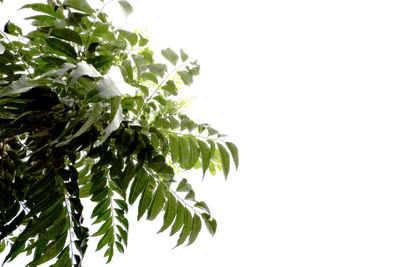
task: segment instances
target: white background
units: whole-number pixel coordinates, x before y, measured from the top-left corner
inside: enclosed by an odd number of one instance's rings
[[[216,177],[208,176],[202,183],[199,173],[188,177],[195,186],[198,198],[206,200],[218,222],[218,231],[213,239],[204,230],[194,245],[171,250],[177,239],[155,234],[163,222],[136,222],[134,208],[131,213],[132,218],[128,249],[124,255],[116,255],[110,266],[249,266],[287,267],[298,266],[316,267],[325,266],[400,266],[400,138],[399,72],[400,68],[400,3],[396,1],[343,0],[329,1],[294,0],[262,1],[253,0],[241,1],[136,0],[131,2],[135,9],[125,29],[141,29],[150,35],[150,46],[157,50],[168,47],[176,49],[182,48],[193,58],[197,58],[202,67],[201,74],[187,90],[195,98],[188,113],[199,122],[208,122],[222,132],[227,133],[240,149],[240,169],[225,182],[222,175]],[[13,0],[5,0],[5,4],[0,5],[1,26],[9,19],[15,20],[15,14],[3,6],[18,6]],[[105,260],[100,253],[87,253],[86,266],[105,266]],[[105,10],[114,12],[117,23],[126,23],[116,5],[110,4]],[[22,260],[5,266],[22,266]]]

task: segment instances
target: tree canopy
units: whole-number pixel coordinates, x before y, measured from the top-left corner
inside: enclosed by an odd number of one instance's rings
[[[223,135],[206,123],[196,123],[183,112],[186,102],[178,97],[179,91],[193,83],[194,77],[199,74],[200,66],[182,50],[176,52],[169,48],[160,51],[166,62],[154,62],[154,52],[148,46],[149,39],[141,33],[115,28],[102,8],[94,9],[84,0],[48,0],[47,3],[28,3],[22,8],[32,10],[32,16],[27,17],[35,29],[27,34],[11,20],[6,24],[0,36],[0,252],[5,253],[3,265],[25,252],[33,259],[26,266],[37,266],[51,261],[52,266],[81,266],[87,247],[88,239],[98,237],[97,250],[103,250],[107,262],[111,262],[115,249],[123,253],[127,246],[129,222],[126,216],[131,205],[138,203],[137,219],[153,220],[163,213],[163,225],[158,232],[169,231],[178,238],[176,246],[193,243],[204,225],[213,236],[218,225],[205,202],[197,199],[193,188],[182,174],[182,170],[201,169],[204,177],[208,171],[212,176],[220,169],[227,178],[232,165],[239,166],[238,148]],[[129,2],[120,0],[121,11],[127,16],[134,10]],[[94,202],[90,218],[83,217],[84,201]]]

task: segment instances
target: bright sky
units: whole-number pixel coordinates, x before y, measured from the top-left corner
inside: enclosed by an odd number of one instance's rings
[[[218,231],[213,239],[204,230],[192,246],[171,250],[177,240],[165,234],[156,234],[162,222],[135,221],[135,209],[131,213],[131,225],[128,249],[124,255],[116,255],[110,266],[211,266],[326,267],[385,266],[400,266],[400,125],[400,75],[400,3],[396,1],[347,0],[325,1],[309,0],[241,1],[131,0],[135,10],[125,27],[131,30],[142,29],[150,35],[150,46],[157,51],[162,48],[182,48],[201,64],[201,74],[187,90],[195,98],[188,113],[199,122],[208,122],[221,131],[228,134],[239,147],[241,166],[225,183],[222,175],[215,177],[209,176],[202,182],[199,174],[188,177],[195,188],[198,198],[206,200],[218,222]],[[86,266],[106,266],[101,253],[88,253],[86,260]],[[16,15],[2,6],[16,6],[12,0],[5,0],[5,4],[0,6],[1,25]],[[105,10],[114,13],[118,23],[126,23],[117,7],[111,4]],[[28,261],[16,261],[5,266],[20,266]]]

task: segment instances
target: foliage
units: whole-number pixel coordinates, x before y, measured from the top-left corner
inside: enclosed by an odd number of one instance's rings
[[[89,238],[99,237],[96,250],[104,250],[108,263],[113,258],[115,248],[121,253],[126,249],[129,224],[126,216],[130,206],[138,202],[137,219],[146,218],[151,221],[163,213],[164,222],[159,232],[170,229],[170,235],[179,234],[177,246],[195,241],[203,224],[213,236],[218,226],[205,202],[196,199],[194,191],[187,179],[179,177],[183,170],[201,168],[204,177],[207,171],[214,175],[218,168],[228,177],[231,159],[238,168],[238,150],[233,143],[224,141],[225,136],[206,124],[197,124],[182,112],[185,102],[177,98],[181,86],[190,85],[200,69],[197,61],[190,61],[188,55],[182,50],[178,53],[169,48],[161,51],[166,63],[155,62],[154,53],[148,46],[148,39],[141,34],[115,28],[102,10],[92,9],[85,0],[49,0],[47,4],[39,3],[26,4],[23,8],[32,10],[35,14],[27,18],[36,29],[24,35],[19,27],[11,22],[5,24],[0,40],[0,252],[9,247],[4,263],[11,261],[23,252],[34,257],[26,266],[37,266],[53,259],[53,266],[81,266]],[[91,214],[94,232],[84,225],[82,198],[87,198],[95,204]],[[133,10],[128,1],[119,1],[124,14],[129,15]],[[115,72],[123,76],[123,81],[116,81]]]

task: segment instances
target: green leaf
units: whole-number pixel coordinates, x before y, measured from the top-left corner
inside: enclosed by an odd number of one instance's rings
[[[200,217],[196,214],[194,214],[193,221],[193,223],[191,233],[189,239],[188,245],[191,245],[196,239],[201,229],[202,224],[201,221]]]
[[[192,74],[187,71],[178,71],[178,73],[180,77],[184,83],[185,85],[189,85],[193,83],[193,78]]]
[[[106,199],[98,203],[95,207],[92,212],[91,218],[93,218],[101,214],[107,209],[109,208],[110,204],[110,200],[111,199],[107,198]]]
[[[213,235],[214,237],[217,227],[217,223],[215,219],[211,219],[211,217],[210,215],[206,213],[202,213],[202,218],[205,223],[206,226],[211,235]]]
[[[126,231],[119,225],[117,225],[118,230],[120,234],[125,245],[126,246],[127,246],[128,238],[128,236],[127,231]]]
[[[170,62],[175,66],[177,63],[179,58],[178,56],[172,49],[168,48],[164,50],[161,50],[161,54]]]
[[[199,159],[200,153],[199,148],[197,144],[196,139],[192,137],[189,137],[188,140],[189,140],[190,150],[190,159],[189,168],[193,168],[193,167]]]
[[[77,56],[77,54],[74,48],[69,44],[56,38],[45,38],[47,44],[53,49],[57,51],[62,54],[66,55],[73,58],[74,60]]]
[[[112,217],[108,218],[110,219],[107,219],[105,223],[103,223],[103,224],[96,233],[95,233],[91,236],[99,236],[105,234],[110,227],[112,227]]]
[[[170,236],[174,235],[175,233],[179,231],[179,230],[182,226],[184,222],[185,214],[185,208],[179,200],[177,203],[177,208],[176,217],[171,229]]]
[[[65,17],[60,9],[56,11],[54,10],[54,6],[47,4],[40,3],[37,3],[33,4],[28,4],[24,5],[21,9],[28,8],[32,9],[32,10],[44,13],[52,16],[59,19],[64,19]]]
[[[98,245],[96,249],[96,251],[97,251],[103,248],[106,244],[110,242],[110,241],[113,237],[114,231],[113,232],[113,227],[109,228],[104,236],[99,240]]]
[[[90,6],[86,1],[87,0],[65,0],[63,4],[65,6],[70,7],[75,9],[86,13],[91,14],[93,13],[93,10]]]
[[[3,241],[1,241],[0,249],[0,253],[1,253],[5,250],[6,246],[6,243],[4,239]]]
[[[164,185],[160,184],[159,184],[155,193],[150,207],[148,211],[148,214],[147,219],[150,220],[154,220],[161,211],[164,205],[165,201],[165,190]]]
[[[142,73],[139,77],[139,78],[143,78],[142,79],[151,81],[157,84],[158,83],[158,79],[157,78],[153,73],[147,72],[146,73]]]
[[[44,251],[44,254],[38,259],[28,264],[30,266],[36,266],[44,263],[50,260],[58,255],[63,249],[67,236],[67,232],[65,232],[59,239],[54,241],[48,245]]]
[[[128,1],[120,0],[118,2],[120,5],[125,16],[126,17],[127,17],[133,12],[133,8]]]
[[[177,89],[175,84],[172,80],[168,80],[165,85],[161,87],[162,89],[171,94],[175,96],[178,94],[178,89]]]
[[[72,267],[71,260],[69,257],[70,257],[69,246],[66,246],[62,252],[60,254],[57,261],[52,267]]]
[[[186,240],[190,233],[192,228],[193,220],[192,216],[189,210],[187,209],[185,209],[184,216],[184,223],[183,228],[180,235],[177,243],[175,247],[179,246],[184,243],[185,239]]]
[[[185,195],[185,200],[190,200],[195,201],[195,194],[193,190],[191,190],[191,192],[190,190],[186,196]]]
[[[186,178],[183,178],[179,184],[178,183],[177,191],[180,192],[188,192],[193,191],[193,190],[192,186],[188,183]]]
[[[119,252],[122,253],[124,252],[124,248],[122,244],[118,242],[116,242],[115,245],[116,245]]]
[[[17,36],[22,35],[22,29],[13,23],[12,24],[9,20],[4,27],[4,32],[14,36]]]
[[[138,41],[138,37],[136,33],[127,31],[125,30],[120,30],[122,29],[118,30],[118,31],[121,37],[125,38],[131,45],[131,46],[135,46],[136,45]]]
[[[223,170],[223,171],[225,178],[226,179],[229,173],[230,167],[230,159],[229,154],[223,145],[219,143],[217,143],[218,148],[220,153],[221,158],[221,162]]]
[[[202,141],[197,139],[197,143],[198,143],[201,155],[202,166],[203,174],[203,178],[209,166],[210,162],[211,155],[210,153],[210,149],[206,143]]]
[[[161,104],[162,106],[166,106],[167,102],[166,101],[161,95],[156,95],[158,96],[154,97],[154,101],[155,100]],[[165,126],[164,128],[166,128]]]
[[[148,178],[149,178],[145,170],[143,169],[141,169],[139,173],[136,176],[134,181],[131,186],[129,197],[129,204],[132,205],[135,201],[139,195],[145,188],[148,182]]]
[[[27,20],[33,20],[32,25],[35,26],[53,26],[57,24],[57,20],[53,17],[45,15],[36,15],[38,16],[33,16],[25,18]]]
[[[188,55],[181,49],[180,51],[181,59],[184,63],[188,58]]]
[[[159,233],[165,231],[172,223],[176,215],[177,211],[177,203],[176,199],[171,192],[167,191],[167,199],[166,208],[164,216],[164,221],[163,225],[159,231],[157,232]]]
[[[154,180],[150,175],[148,184],[146,187],[143,193],[139,202],[138,213],[137,219],[140,220],[140,218],[144,215],[145,211],[149,208],[151,203],[153,194],[153,189],[151,188],[155,185]]]
[[[234,144],[230,142],[225,142],[226,145],[230,151],[235,164],[236,169],[238,169],[239,163],[238,150],[235,144]]]
[[[171,157],[173,162],[177,162],[179,160],[180,150],[179,139],[176,135],[172,134],[171,134],[167,137],[169,137],[169,145],[171,153]]]
[[[139,42],[139,46],[142,47],[146,45],[149,41],[148,39],[144,37],[140,34],[139,35],[140,39]]]
[[[179,145],[180,149],[179,156],[179,161],[182,167],[182,168],[187,169],[189,168],[190,158],[190,145],[186,137],[179,137]]]
[[[193,206],[196,207],[205,211],[209,214],[210,214],[210,211],[207,205],[204,201],[198,201],[200,202],[195,202],[197,203]]]
[[[147,65],[147,66],[151,72],[159,76],[159,77],[163,77],[164,75],[167,71],[167,66],[165,64],[161,64],[157,63],[155,64],[151,64]]]
[[[50,31],[50,35],[67,41],[71,41],[76,43],[80,45],[82,45],[82,40],[80,36],[76,31],[66,28],[52,28]]]

